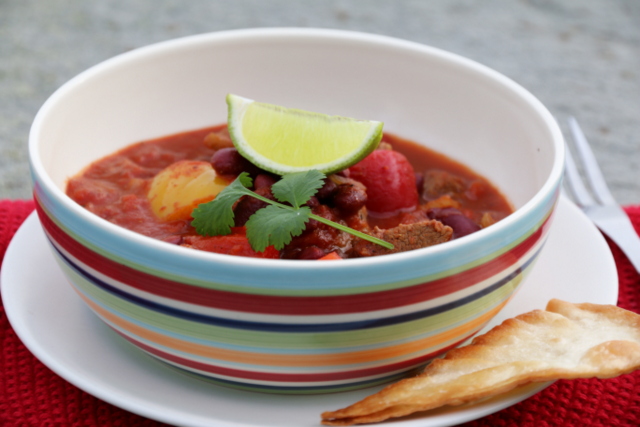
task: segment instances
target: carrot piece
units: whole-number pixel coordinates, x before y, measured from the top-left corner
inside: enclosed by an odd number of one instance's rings
[[[334,251],[318,259],[319,261],[326,260],[342,260],[342,257],[339,256],[337,252]]]

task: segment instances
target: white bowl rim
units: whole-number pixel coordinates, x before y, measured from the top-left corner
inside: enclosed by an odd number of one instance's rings
[[[555,190],[562,177],[564,166],[564,140],[559,126],[549,111],[534,95],[511,79],[496,71],[475,61],[454,53],[420,43],[388,36],[348,30],[288,27],[271,27],[229,30],[192,35],[151,44],[120,54],[99,63],[78,74],[58,88],[44,103],[34,118],[29,135],[29,157],[32,171],[57,201],[88,223],[149,249],[165,251],[170,254],[199,258],[204,261],[221,262],[227,265],[250,266],[278,269],[338,269],[375,264],[388,264],[420,258],[443,251],[455,251],[459,247],[485,238],[488,233],[497,233],[509,227],[531,211]],[[319,262],[312,260],[265,259],[227,255],[195,250],[165,243],[116,225],[92,213],[76,203],[61,190],[46,173],[38,152],[38,139],[42,124],[50,110],[54,108],[58,100],[82,82],[119,64],[146,55],[154,55],[166,50],[177,49],[194,44],[225,40],[252,39],[257,38],[299,37],[314,39],[337,39],[355,41],[419,51],[474,71],[514,92],[535,111],[547,126],[552,138],[554,153],[553,165],[545,182],[533,197],[510,215],[489,228],[480,230],[470,235],[443,244],[410,251],[374,257],[348,259],[343,262]]]

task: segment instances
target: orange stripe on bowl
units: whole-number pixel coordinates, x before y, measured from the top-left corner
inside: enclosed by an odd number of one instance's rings
[[[423,350],[436,347],[448,341],[461,339],[488,322],[506,303],[508,299],[480,316],[464,324],[437,335],[394,346],[377,349],[344,353],[313,355],[295,355],[260,353],[250,353],[233,350],[214,348],[201,344],[186,341],[157,333],[125,320],[102,308],[82,294],[81,296],[87,304],[101,316],[115,325],[130,333],[157,344],[179,351],[199,356],[238,363],[272,366],[305,367],[314,366],[330,366],[354,364],[381,361],[389,358],[400,357]]]

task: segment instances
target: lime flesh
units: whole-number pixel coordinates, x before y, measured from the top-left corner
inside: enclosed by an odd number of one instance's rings
[[[333,116],[258,102],[229,93],[227,97],[229,132],[234,145],[243,156],[261,168],[280,175],[314,169],[327,174],[342,170],[358,162],[377,147],[382,137],[383,122],[360,120],[338,116]]]

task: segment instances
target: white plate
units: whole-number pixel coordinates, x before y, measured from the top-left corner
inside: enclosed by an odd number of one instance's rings
[[[2,270],[2,296],[8,317],[15,331],[31,352],[54,372],[85,391],[114,405],[155,420],[182,426],[286,427],[318,426],[321,412],[347,406],[382,387],[325,395],[273,395],[222,388],[184,375],[142,353],[113,332],[93,315],[69,286],[53,258],[36,216],[32,214],[16,234],[6,254]],[[505,319],[536,308],[543,308],[549,299],[558,298],[573,302],[589,302],[613,304],[617,303],[618,283],[614,260],[601,234],[571,202],[561,198],[548,242],[536,266],[522,289],[491,323],[490,327]],[[541,390],[548,384],[539,384],[518,389],[505,395],[473,405],[427,412],[398,420],[392,425],[430,427],[455,425],[487,415],[514,404]]]

